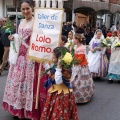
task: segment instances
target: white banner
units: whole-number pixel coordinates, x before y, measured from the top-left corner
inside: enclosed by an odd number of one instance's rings
[[[47,60],[45,61],[50,61],[51,59],[52,52],[55,47],[58,47],[61,34],[63,18],[63,9],[49,9],[43,8],[45,9],[40,8],[36,8],[35,11],[35,18],[33,28],[33,32],[31,38],[30,46],[29,51],[29,57],[36,61],[42,61]]]

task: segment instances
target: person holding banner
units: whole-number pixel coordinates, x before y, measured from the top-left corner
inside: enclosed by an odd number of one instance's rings
[[[8,36],[10,40],[14,40],[15,43],[21,47],[19,47],[15,48],[17,49],[17,53],[14,53],[10,55],[11,58],[13,55],[14,54],[18,55],[16,62],[11,61],[10,66],[9,72],[7,80],[4,94],[3,101],[2,105],[3,109],[9,112],[13,115],[21,119],[27,118],[33,120],[39,120],[46,100],[47,90],[43,85],[45,81],[46,81],[48,77],[47,75],[43,75],[41,79],[40,80],[40,87],[39,96],[38,109],[35,109],[36,98],[37,84],[38,80],[38,76],[39,64],[33,61],[27,59],[27,54],[30,43],[30,37],[32,33],[32,28],[34,19],[32,16],[32,5],[29,0],[23,0],[21,3],[21,9],[23,16],[24,14],[25,19],[23,19],[20,23],[18,30],[18,34]],[[44,63],[42,66],[42,71],[49,68],[49,65]]]
[[[71,69],[73,60],[72,56],[69,52],[69,50],[65,47],[56,47],[53,51],[52,60],[53,64],[54,64],[50,71],[50,73],[48,81],[51,81],[52,86],[49,88],[47,98],[42,115],[41,116],[40,120],[70,120],[75,119],[73,120],[78,120],[77,109],[77,105],[76,107],[74,96],[72,93],[72,88],[70,84],[71,72],[72,74]]]

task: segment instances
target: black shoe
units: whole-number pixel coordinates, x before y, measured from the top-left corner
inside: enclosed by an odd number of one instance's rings
[[[10,67],[5,67],[4,70],[8,70],[9,68]]]
[[[0,75],[1,77],[2,70],[1,68],[0,71]]]
[[[113,82],[113,80],[108,80],[108,83],[112,84]]]
[[[13,116],[13,119],[16,120],[20,120],[17,116]]]

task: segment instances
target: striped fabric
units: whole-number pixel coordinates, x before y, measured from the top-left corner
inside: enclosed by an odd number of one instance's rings
[[[104,53],[104,55],[101,55],[100,61],[100,65],[99,68],[98,73],[92,73],[92,76],[95,77],[106,77],[107,76],[108,68],[108,63],[109,65],[107,57]]]

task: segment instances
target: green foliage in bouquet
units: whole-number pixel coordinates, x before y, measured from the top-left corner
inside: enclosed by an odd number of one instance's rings
[[[109,38],[105,38],[107,39],[101,39],[101,47],[110,47],[112,43]]]
[[[15,29],[15,27],[14,22],[8,19],[4,24],[2,28],[2,32],[5,33],[10,34],[10,36]],[[16,54],[17,52],[14,41],[11,41],[13,48],[13,49],[15,52]]]
[[[66,47],[70,50],[70,47],[72,47],[71,53],[73,58],[74,54],[74,49],[75,45],[71,42],[67,42],[69,43],[66,43]]]
[[[101,42],[101,47],[107,47],[107,43],[106,39],[102,39]]]
[[[15,27],[14,22],[8,19],[4,24],[2,28],[2,32],[4,33],[8,33],[11,34],[15,29]]]
[[[82,61],[81,60],[77,60],[79,59],[73,57],[71,54],[71,53],[68,52],[68,49],[60,49],[61,53],[61,62],[60,63],[63,69],[71,69],[74,64],[78,64]],[[50,68],[43,72],[42,71],[42,75],[46,74],[51,70],[54,68],[56,68],[57,65],[54,65],[54,66]]]
[[[116,42],[115,44],[115,48],[120,47],[120,42]]]
[[[106,39],[108,46],[111,46],[112,43],[109,37],[106,38]]]

